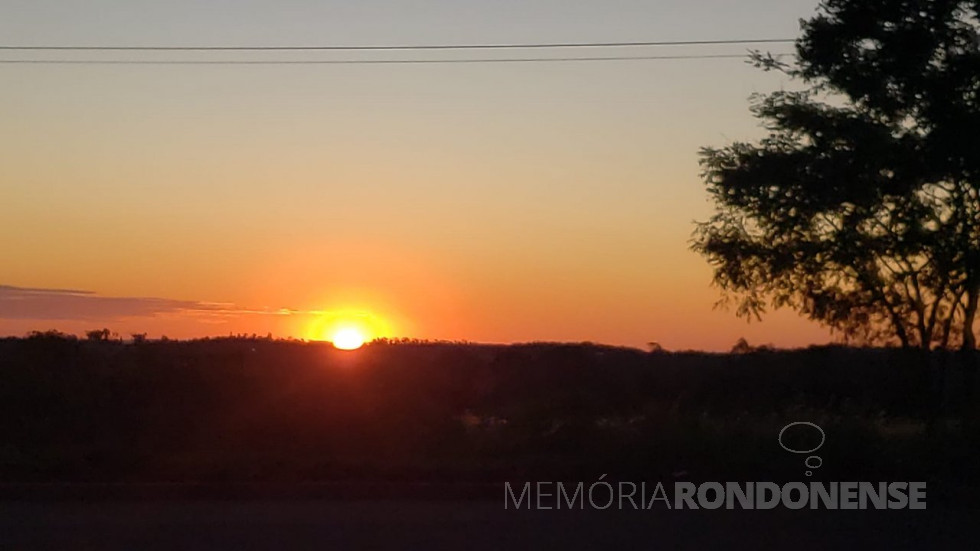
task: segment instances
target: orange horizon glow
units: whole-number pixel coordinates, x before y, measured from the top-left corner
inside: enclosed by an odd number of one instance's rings
[[[771,312],[763,323],[749,323],[736,319],[731,311],[712,310],[713,298],[711,292],[669,297],[651,304],[633,300],[630,309],[593,297],[587,300],[601,308],[584,308],[580,298],[567,297],[559,286],[543,278],[543,286],[508,299],[490,292],[461,297],[445,293],[445,283],[435,289],[430,280],[422,279],[391,294],[381,285],[357,288],[336,286],[333,292],[305,293],[305,285],[291,284],[263,289],[260,298],[217,302],[111,295],[79,291],[63,291],[69,287],[16,287],[0,284],[0,308],[9,318],[0,317],[0,336],[23,336],[33,331],[56,330],[80,336],[93,329],[108,328],[124,340],[137,333],[152,338],[191,339],[249,334],[334,343],[339,340],[369,342],[382,338],[505,344],[527,342],[587,342],[643,348],[652,341],[669,350],[728,351],[740,337],[752,344],[789,348],[832,342],[827,330],[788,311]],[[345,305],[327,309],[300,309],[271,306],[281,300],[289,305]]]
[[[764,323],[749,323],[736,319],[731,311],[711,310],[713,296],[673,297],[650,308],[636,302],[633,313],[624,313],[611,304],[606,309],[584,310],[575,299],[562,300],[562,293],[554,294],[555,287],[515,300],[436,302],[440,296],[424,287],[397,295],[366,292],[336,292],[315,303],[349,305],[330,309],[300,309],[246,306],[273,302],[269,299],[235,303],[103,295],[89,292],[0,285],[0,308],[11,317],[0,321],[0,336],[23,336],[33,331],[57,330],[83,337],[87,330],[107,328],[126,340],[136,333],[152,338],[191,339],[249,334],[334,343],[339,332],[352,329],[364,343],[381,338],[412,338],[434,341],[461,341],[502,344],[528,342],[587,342],[643,348],[652,341],[669,350],[728,351],[740,337],[752,344],[791,348],[832,341],[826,330],[788,311],[771,312]],[[286,304],[305,304],[295,298]],[[288,286],[276,293],[299,289]],[[469,315],[459,315],[464,306]]]

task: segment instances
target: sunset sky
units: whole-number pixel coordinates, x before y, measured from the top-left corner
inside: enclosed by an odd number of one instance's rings
[[[74,333],[97,327],[181,338],[244,332],[320,339],[335,323],[362,322],[376,335],[493,342],[582,340],[637,346],[656,340],[669,349],[727,350],[739,338],[786,347],[828,341],[828,332],[787,312],[750,324],[712,306],[718,298],[706,261],[687,249],[694,222],[711,214],[697,164],[699,147],[758,137],[763,133],[747,110],[749,95],[791,85],[777,75],[761,73],[737,58],[537,64],[367,65],[0,65],[0,335],[54,328]],[[404,1],[0,0],[1,45],[261,46],[583,42],[795,38],[801,18],[813,15],[815,0],[688,1],[591,0]],[[206,59],[362,59],[545,56],[569,52],[468,52],[222,53]],[[2,59],[203,59],[201,53],[6,52]],[[576,55],[744,54],[744,45],[575,51]],[[787,52],[790,45],[773,44],[772,52]]]

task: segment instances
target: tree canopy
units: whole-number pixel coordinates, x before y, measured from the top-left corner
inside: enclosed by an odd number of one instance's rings
[[[852,339],[875,344],[899,343],[906,347],[976,347],[974,327],[980,293],[980,1],[928,0],[825,0],[812,20],[804,21],[792,64],[758,51],[752,59],[760,69],[782,71],[802,86],[752,98],[752,113],[762,121],[769,135],[754,143],[736,142],[722,148],[704,148],[701,153],[704,180],[717,209],[711,218],[699,224],[691,248],[705,256],[714,269],[714,280],[740,315],[758,317],[769,307],[790,307]]]

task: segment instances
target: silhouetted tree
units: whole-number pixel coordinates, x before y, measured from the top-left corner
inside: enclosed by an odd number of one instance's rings
[[[740,338],[731,349],[731,354],[745,354],[750,353],[754,351],[754,349],[748,342],[745,338]]]
[[[52,329],[44,331],[34,330],[29,333],[27,337],[28,339],[37,340],[56,340],[71,341],[76,340],[76,336],[71,334],[64,333],[57,330]]]
[[[852,338],[871,343],[900,342],[904,347],[960,346],[971,351],[976,348],[974,329],[980,287],[980,2],[947,0],[825,0],[815,18],[802,23],[803,34],[796,44],[796,63],[789,65],[767,54],[752,55],[759,68],[781,71],[809,88],[804,91],[781,91],[754,98],[753,113],[763,121],[770,134],[756,143],[737,142],[720,149],[704,148],[700,155],[707,187],[717,206],[715,215],[698,226],[692,248],[705,256],[714,267],[714,282],[722,288],[725,301],[735,301],[738,315],[758,317],[768,307],[788,306]]]
[[[90,341],[96,341],[101,342],[109,340],[111,333],[109,329],[105,328],[101,329],[90,330],[85,332],[86,339]]]

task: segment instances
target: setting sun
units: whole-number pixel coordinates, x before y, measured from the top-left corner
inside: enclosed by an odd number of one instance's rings
[[[346,328],[337,331],[331,338],[334,347],[343,350],[352,350],[360,348],[365,343],[365,337],[357,328]]]
[[[336,309],[338,310],[322,311],[318,312],[316,317],[306,330],[311,339],[331,342],[335,348],[345,350],[353,350],[359,348],[365,343],[377,338],[391,336],[391,325],[377,316],[365,310],[357,309]]]

